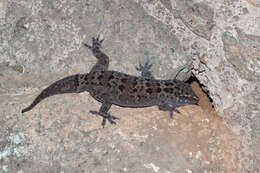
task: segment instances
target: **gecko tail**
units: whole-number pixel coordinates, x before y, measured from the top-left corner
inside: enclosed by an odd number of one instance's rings
[[[66,77],[60,80],[55,82],[41,92],[35,99],[32,103],[32,104],[27,107],[21,111],[23,113],[29,111],[36,106],[39,102],[48,97],[51,96],[59,94],[70,93],[76,93],[83,92],[79,90],[79,74],[75,75],[74,75]]]

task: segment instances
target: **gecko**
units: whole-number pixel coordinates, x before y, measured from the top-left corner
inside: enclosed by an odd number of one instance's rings
[[[190,84],[184,82],[176,79],[170,80],[157,80],[152,74],[151,70],[152,65],[148,61],[143,65],[139,64],[139,67],[136,67],[137,71],[141,71],[141,76],[135,76],[112,70],[108,70],[109,62],[109,58],[101,49],[103,40],[98,37],[92,37],[92,45],[85,43],[81,43],[86,47],[90,49],[97,60],[96,64],[92,68],[89,73],[71,75],[55,82],[42,91],[29,106],[22,110],[22,113],[29,111],[33,108],[40,102],[47,97],[59,94],[88,92],[94,99],[102,103],[99,111],[88,111],[92,114],[101,116],[103,119],[101,125],[104,127],[107,121],[112,124],[116,124],[116,122],[119,118],[110,114],[109,110],[112,105],[116,105],[122,107],[137,108],[141,108],[153,106],[158,106],[159,110],[165,111],[169,111],[170,117],[172,118],[174,112],[181,114],[176,108],[192,104],[198,104],[199,98],[192,89]]]

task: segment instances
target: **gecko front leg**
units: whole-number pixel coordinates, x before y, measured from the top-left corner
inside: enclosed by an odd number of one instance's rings
[[[171,102],[169,102],[167,98],[167,95],[166,95],[162,93],[160,95],[159,93],[157,100],[158,98],[158,104],[157,102],[159,110],[165,111],[169,111],[169,115],[172,120],[173,116],[173,112],[175,112],[179,114],[181,114],[181,112],[179,112],[176,108],[179,106],[175,104],[177,103]]]
[[[103,116],[102,125],[103,129],[106,123],[106,119],[107,120],[112,124],[116,124],[117,123],[113,120],[119,119],[120,118],[110,115],[110,113],[108,111],[112,105],[113,104],[107,103],[102,103],[101,107],[99,111],[100,112],[94,111],[90,111],[90,113],[101,116],[102,118]]]
[[[181,114],[181,112],[180,112],[175,108],[177,107],[175,107],[171,104],[163,103],[165,104],[158,105],[159,109],[160,110],[165,111],[169,111],[169,115],[172,120],[173,116],[173,112],[175,112],[179,114]]]
[[[106,54],[101,51],[102,41],[103,43],[104,39],[100,40],[99,36],[97,37],[92,37],[92,46],[88,45],[87,43],[83,43],[83,45],[87,47],[91,50],[93,54],[98,60],[97,62],[93,67],[90,72],[90,73],[94,71],[104,71],[108,70],[109,62],[109,58]]]
[[[148,59],[146,63],[144,64],[146,65],[139,64],[139,67],[136,67],[136,70],[141,72],[141,76],[144,78],[151,79],[155,79],[151,72],[151,70],[150,70],[152,66],[152,63],[151,65]]]

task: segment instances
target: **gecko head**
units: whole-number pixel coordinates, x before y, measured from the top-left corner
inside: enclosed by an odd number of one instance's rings
[[[198,104],[199,100],[199,98],[192,89],[190,85],[185,83],[185,86],[183,88],[182,93],[179,99],[181,100],[179,100],[182,104],[186,105],[193,104]]]

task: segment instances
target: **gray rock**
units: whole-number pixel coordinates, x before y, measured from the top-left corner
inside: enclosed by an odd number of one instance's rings
[[[16,0],[10,1],[2,0],[0,4],[0,145],[0,172],[152,172],[224,172],[260,172],[260,87],[260,8],[251,1],[240,1],[234,0],[201,2],[188,0],[129,1],[105,0],[38,1]],[[116,107],[111,110],[114,114],[119,114],[121,119],[118,126],[100,129],[100,118],[88,115],[89,110],[98,108],[99,104],[87,94],[56,96],[48,99],[25,115],[20,114],[21,109],[28,105],[42,89],[58,79],[71,74],[88,72],[96,61],[91,52],[82,46],[82,42],[90,42],[92,37],[99,34],[105,38],[103,49],[110,57],[110,69],[136,75],[135,66],[148,60],[153,63],[152,72],[159,79],[169,79],[176,78],[185,81],[193,75],[197,78],[211,99],[215,109],[230,129],[217,120],[211,120],[209,115],[192,107],[183,111],[183,115],[173,120],[169,120],[155,109],[143,110],[124,109]],[[226,164],[232,159],[232,166]]]

